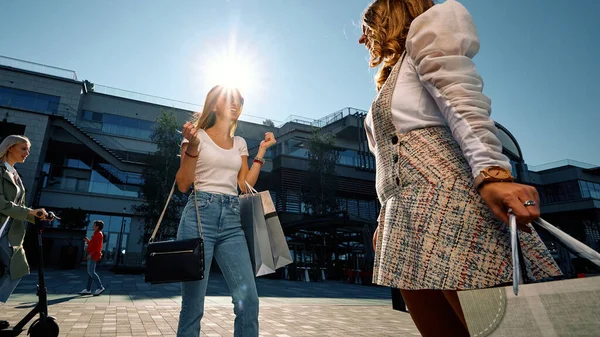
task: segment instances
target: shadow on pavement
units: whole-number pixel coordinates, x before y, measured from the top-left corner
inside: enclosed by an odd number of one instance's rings
[[[368,286],[344,283],[340,281],[303,282],[261,278],[256,278],[256,283],[260,297],[289,298],[316,298],[341,299],[391,300],[391,293],[389,288],[376,286]],[[152,285],[145,283],[143,275],[127,274],[114,274],[110,271],[102,270],[98,272],[107,291],[101,296],[112,295],[129,296],[130,300],[160,299],[167,299],[181,296],[181,287],[179,283]],[[87,279],[87,273],[84,269],[68,270],[56,270],[48,269],[46,273],[46,284],[49,294],[73,294],[73,297],[65,297],[65,301],[78,297],[76,295],[81,289],[82,282]],[[207,296],[230,296],[229,288],[223,276],[218,272],[210,273]],[[37,283],[37,275],[31,274],[25,278],[14,292],[32,294]]]
[[[75,296],[70,296],[56,299],[48,300],[48,306],[67,302],[75,298],[79,298],[81,296],[77,295]],[[20,309],[24,309],[36,307],[35,306],[39,303],[35,302],[34,303],[28,304],[22,304],[18,306],[14,308]]]

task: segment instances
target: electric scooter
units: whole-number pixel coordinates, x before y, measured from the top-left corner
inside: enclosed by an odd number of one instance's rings
[[[36,316],[39,314],[39,318],[32,323],[28,330],[28,334],[32,337],[57,337],[59,334],[59,326],[54,317],[48,315],[48,311],[47,290],[45,286],[44,273],[43,271],[44,265],[42,241],[42,234],[44,227],[51,223],[55,219],[61,219],[49,211],[45,221],[38,218],[35,219],[35,226],[37,233],[39,256],[38,278],[37,295],[39,299],[37,305],[16,325],[0,331],[0,337],[19,336],[24,330],[24,326]],[[38,216],[43,215],[39,211]]]

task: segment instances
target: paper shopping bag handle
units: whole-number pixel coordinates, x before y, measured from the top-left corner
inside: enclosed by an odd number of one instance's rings
[[[245,184],[247,189],[247,193],[254,194],[252,195],[257,194],[258,194],[258,191],[246,181],[245,180]]]

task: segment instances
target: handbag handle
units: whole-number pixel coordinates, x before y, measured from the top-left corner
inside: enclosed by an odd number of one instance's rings
[[[513,265],[513,291],[515,295],[518,295],[518,288],[519,284],[523,284],[524,282],[521,268],[522,256],[520,248],[516,218],[516,217],[509,208],[509,227],[511,239],[511,253]]]
[[[548,222],[541,218],[536,218],[534,223],[544,229],[557,239],[568,248],[577,255],[588,260],[598,267],[600,267],[600,253],[597,252],[583,243],[570,236]],[[523,257],[520,248],[518,237],[518,233],[515,215],[509,209],[509,220],[511,236],[512,255],[513,265],[513,290],[516,296],[518,293],[518,285],[523,283],[521,272],[521,262]]]
[[[167,209],[169,203],[173,195],[176,184],[176,179],[172,186],[168,197],[164,207],[158,221],[148,243],[152,243],[154,240],[159,228]],[[194,189],[192,193],[193,194],[198,224],[200,237],[204,236],[203,235],[198,206],[196,195],[195,182],[194,185]]]
[[[579,256],[588,260],[598,267],[600,267],[600,253],[599,253],[583,243],[570,236],[541,218],[539,218],[533,221],[536,224],[547,231],[553,236],[557,239],[574,253]]]

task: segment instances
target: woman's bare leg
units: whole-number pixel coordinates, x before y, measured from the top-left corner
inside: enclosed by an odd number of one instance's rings
[[[444,290],[443,293],[445,297],[462,323],[464,327],[468,329],[462,308],[457,294],[459,292],[452,290]]]
[[[456,337],[468,337],[469,333],[462,321],[458,316],[442,290],[400,290],[405,301],[410,314],[419,331],[423,337],[435,337],[439,336]]]

